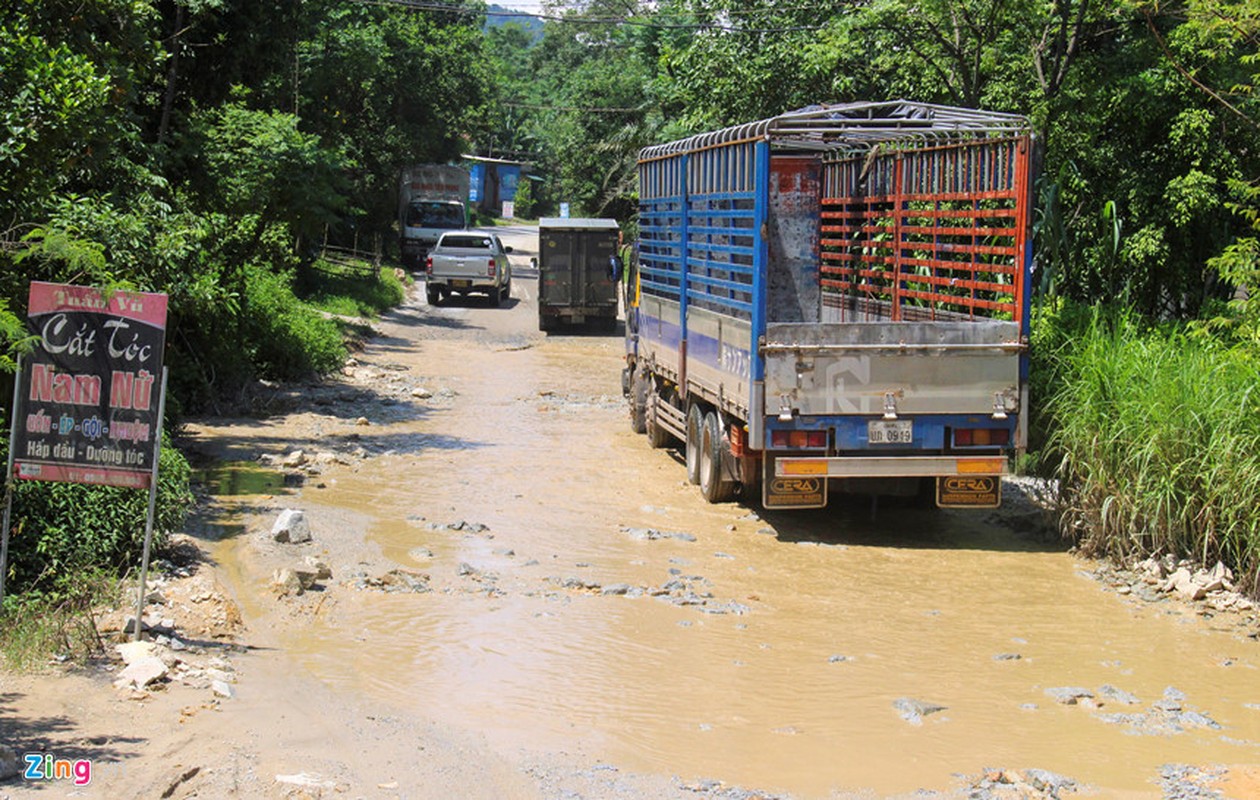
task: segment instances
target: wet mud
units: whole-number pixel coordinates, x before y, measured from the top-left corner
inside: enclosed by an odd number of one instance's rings
[[[358,538],[355,543],[323,548],[334,573],[319,608],[273,634],[303,669],[331,687],[474,731],[504,753],[566,753],[629,770],[746,786],[801,798],[952,790],[992,769],[1047,770],[1098,796],[1161,796],[1172,764],[1223,765],[1215,790],[1248,797],[1260,758],[1260,652],[1244,627],[1202,617],[1187,603],[1145,602],[1111,592],[1027,516],[911,509],[851,498],[822,511],[769,514],[739,504],[707,505],[689,483],[677,451],[655,450],[631,432],[620,390],[622,342],[617,336],[539,334],[532,280],[518,277],[506,308],[408,306],[380,324],[383,336],[369,344],[342,394],[269,423],[227,421],[201,428],[201,436],[231,436],[241,456],[267,455],[275,467],[303,436],[307,451],[336,453],[306,471],[280,502],[339,526],[323,538]],[[225,537],[214,553],[234,584],[247,618],[269,618],[278,602],[255,565],[249,536]],[[211,488],[250,514],[249,492],[276,493],[274,479],[244,473],[218,476]]]

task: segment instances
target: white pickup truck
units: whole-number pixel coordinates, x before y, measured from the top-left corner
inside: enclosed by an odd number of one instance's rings
[[[487,231],[468,230],[447,232],[440,237],[435,247],[429,252],[426,263],[426,293],[429,304],[438,305],[451,295],[476,293],[488,295],[492,305],[500,305],[510,297],[511,283],[511,269],[508,254],[512,249],[503,245],[497,235]]]

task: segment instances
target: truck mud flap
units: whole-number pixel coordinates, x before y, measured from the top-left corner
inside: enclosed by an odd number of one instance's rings
[[[939,476],[936,480],[936,502],[938,507],[947,508],[998,508],[1001,502],[1001,480],[999,476],[983,475],[957,475],[955,476]]]
[[[822,508],[826,506],[828,501],[828,479],[824,476],[778,476],[774,475],[773,458],[767,454],[762,483],[762,504],[765,509],[801,509]]]

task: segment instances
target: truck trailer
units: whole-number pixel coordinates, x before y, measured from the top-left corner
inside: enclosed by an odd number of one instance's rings
[[[468,228],[468,205],[470,177],[467,171],[457,166],[434,164],[419,164],[401,170],[399,182],[399,211],[400,255],[403,266],[413,271],[423,270],[427,255],[442,234],[448,230],[463,230]]]
[[[614,219],[542,218],[539,224],[539,330],[552,331],[561,323],[580,324],[595,324],[609,331],[615,330],[618,308],[617,276],[610,263],[617,255],[619,227]]]
[[[1001,479],[1026,441],[1033,142],[1028,121],[1020,116],[901,101],[817,106],[656,146],[640,152],[638,262],[633,267],[623,389],[629,398],[631,425],[656,448],[682,442],[688,478],[710,503],[731,500],[740,492],[768,508],[822,508],[833,491],[920,497],[942,506],[992,507],[1000,503]]]

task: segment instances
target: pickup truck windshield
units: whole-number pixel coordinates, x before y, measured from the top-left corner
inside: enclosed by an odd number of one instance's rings
[[[492,243],[490,237],[478,236],[455,236],[447,235],[439,243],[440,247],[454,248],[491,249]]]
[[[464,227],[464,216],[462,207],[458,204],[433,201],[422,201],[413,203],[409,206],[406,221],[406,226],[413,227],[442,228],[447,229]]]

